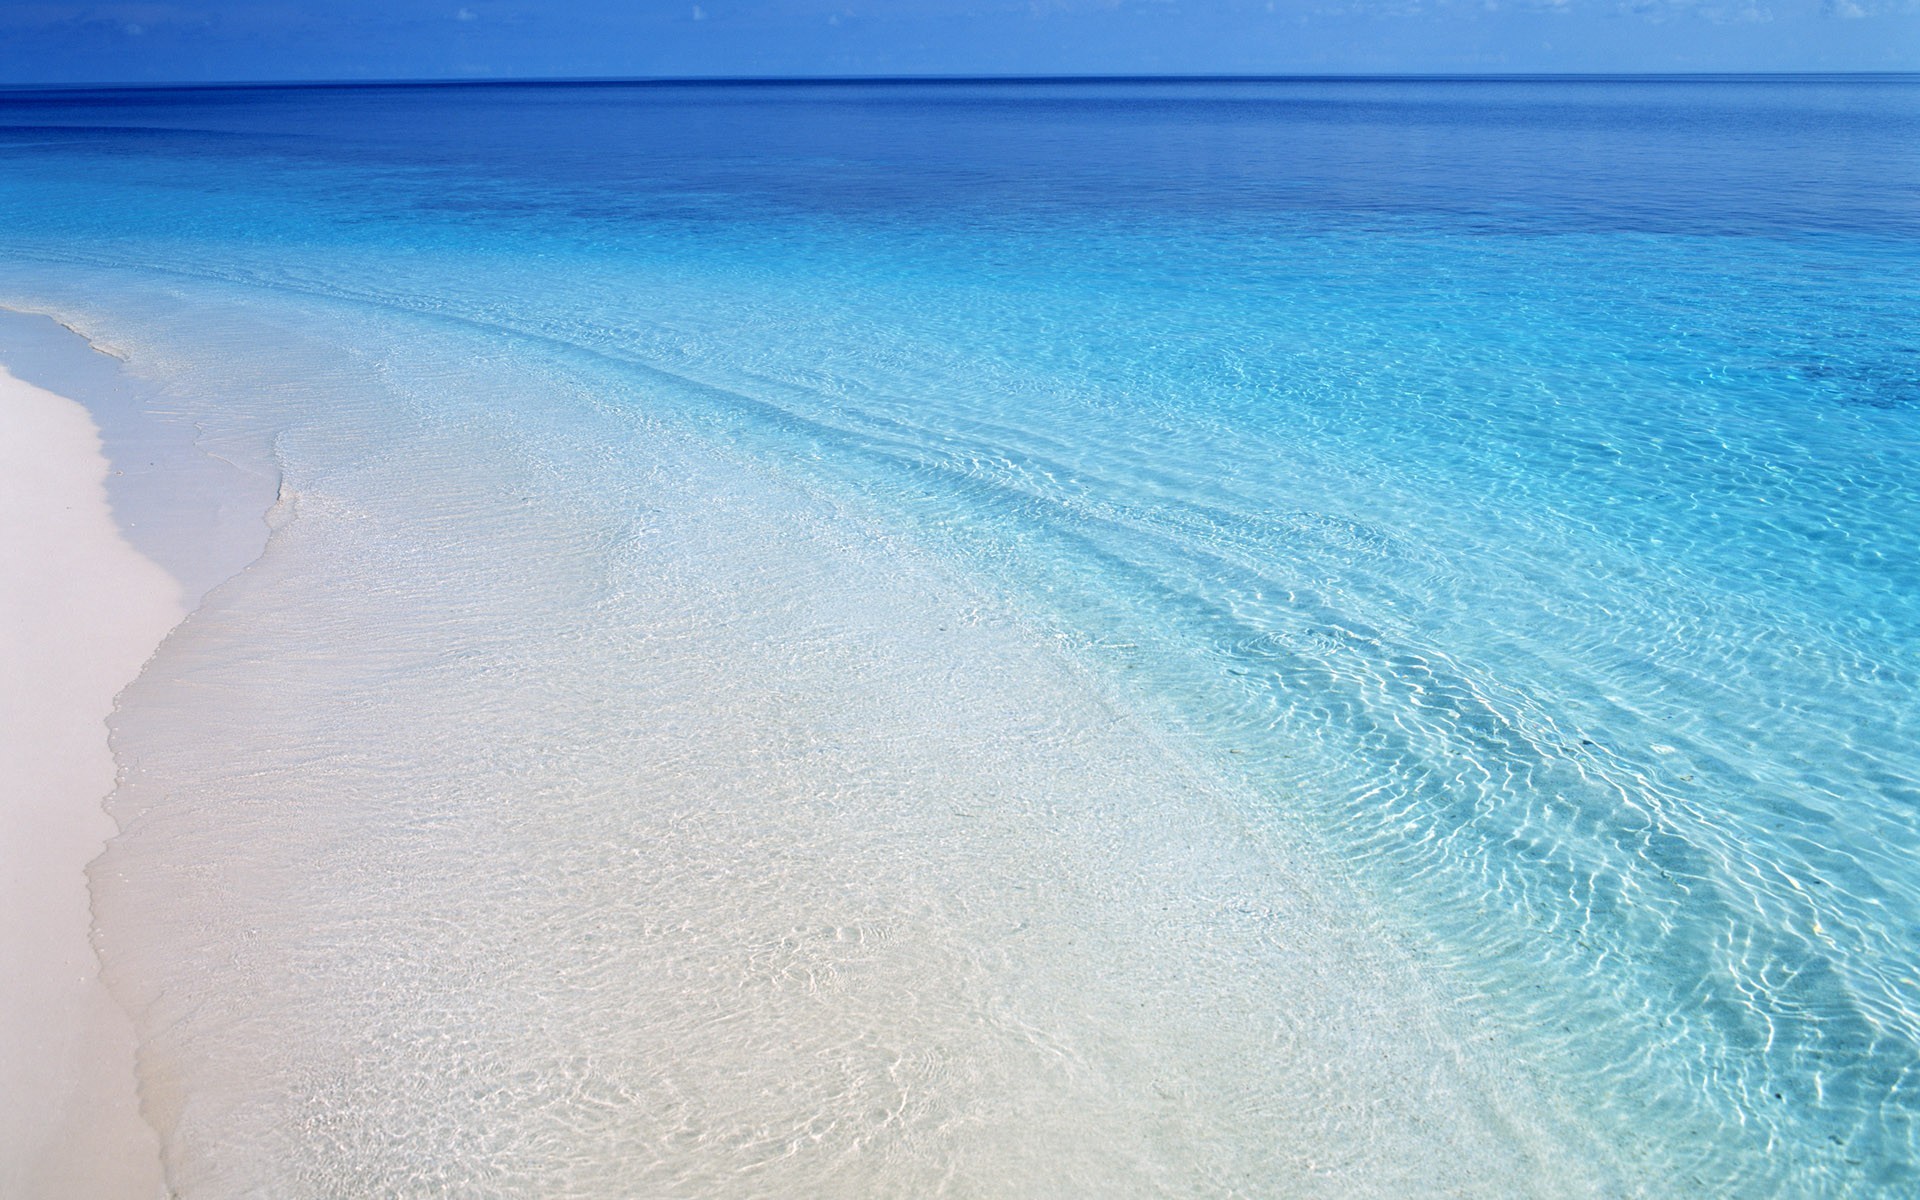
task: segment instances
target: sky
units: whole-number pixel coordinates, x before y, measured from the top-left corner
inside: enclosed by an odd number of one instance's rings
[[[698,0],[154,0],[131,3],[0,0],[0,84],[551,77],[1101,74],[1269,74],[1920,70],[1920,0]]]

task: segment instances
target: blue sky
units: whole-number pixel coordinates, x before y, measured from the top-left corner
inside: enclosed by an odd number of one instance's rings
[[[1920,0],[698,0],[195,0],[122,3],[0,0],[0,80],[9,83],[567,76],[1111,73],[1319,73],[1533,71],[1920,70]]]

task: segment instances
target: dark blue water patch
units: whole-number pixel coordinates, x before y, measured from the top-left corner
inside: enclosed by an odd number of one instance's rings
[[[1362,81],[1023,84],[823,85],[793,88],[700,84],[664,86],[213,90],[0,94],[0,121],[144,145],[161,136],[251,138],[263,166],[390,168],[417,181],[373,202],[454,206],[511,220],[527,202],[615,221],[653,210],[608,206],[610,194],[713,193],[766,213],[1010,223],[1025,213],[1254,222],[1325,212],[1359,220],[1420,214],[1514,231],[1582,229],[1725,234],[1830,230],[1911,234],[1920,224],[1920,85],[1906,79],[1775,79],[1731,83],[1530,81],[1481,85]]]

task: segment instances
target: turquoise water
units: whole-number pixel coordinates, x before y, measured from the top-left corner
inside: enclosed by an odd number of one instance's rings
[[[1849,79],[407,88],[0,94],[0,303],[55,314],[125,357],[217,451],[285,475],[289,497],[256,583],[221,589],[125,700],[116,744],[167,799],[121,799],[124,901],[103,881],[102,927],[197,951],[120,967],[146,1005],[234,971],[236,938],[279,965],[282,998],[245,1016],[154,1018],[152,1059],[174,1062],[176,1182],[213,1195],[264,1185],[233,1115],[261,1096],[212,1082],[247,1030],[301,1028],[319,1046],[379,1017],[316,1017],[313,997],[399,928],[393,878],[437,878],[446,844],[415,830],[363,887],[248,857],[232,828],[356,858],[337,831],[475,817],[508,846],[546,845],[528,806],[591,820],[678,742],[624,758],[608,747],[740,671],[792,668],[793,627],[766,623],[671,701],[646,690],[678,659],[621,659],[708,630],[698,615],[774,588],[754,614],[823,607],[807,645],[886,644],[932,598],[1011,634],[951,655],[903,642],[865,701],[860,667],[808,685],[806,751],[867,771],[879,695],[954,696],[950,724],[983,730],[973,784],[933,711],[913,796],[980,795],[1103,795],[1158,814],[1119,850],[1067,837],[1018,870],[997,857],[1041,836],[1018,821],[955,881],[994,858],[1005,888],[1057,886],[1106,958],[1138,953],[1181,1004],[1244,1003],[1246,1038],[1170,1033],[1150,1075],[1220,1092],[1152,1153],[1094,1139],[1074,1184],[1142,1193],[1477,1190],[1619,1194],[1899,1195],[1920,1183],[1920,83]],[[405,1073],[317,1085],[305,1060],[253,1086],[307,1104],[297,1175],[318,1195],[348,1180],[532,1190],[646,1176],[630,1148],[531,1132],[523,1174],[459,1176],[473,1149],[454,1133],[410,1169],[356,1122],[410,1091]],[[1310,993],[1279,935],[1240,928],[1300,887],[1342,896],[1387,966],[1325,993],[1387,995],[1364,1046],[1406,1044],[1387,1085],[1253,1058]],[[1507,1098],[1483,1140],[1533,1148],[1413,1182],[1418,1111],[1329,1118],[1341,1087]],[[235,865],[168,939],[140,866],[190,852]],[[1193,856],[1165,887],[1194,910],[1177,928],[1108,900],[1166,838]],[[1097,708],[1184,763],[1101,783]],[[701,1122],[676,1109],[694,1148],[647,1151],[664,1188],[700,1182]],[[1060,1000],[1082,985],[1065,968],[1043,1011],[1065,1031],[1113,1019]],[[493,749],[409,776],[410,757],[484,730]],[[956,1191],[1036,1195],[1018,1155]],[[853,1191],[939,1188],[875,1155]],[[822,785],[792,764],[737,783],[802,799]],[[1380,1159],[1323,1174],[1328,1145],[1377,1136]],[[1033,784],[1060,745],[1087,759],[1079,784]],[[908,829],[858,868],[883,877],[919,853]],[[955,960],[986,973],[960,921],[931,921]],[[975,1080],[982,1096],[1025,1095],[1014,1058]],[[718,759],[647,784],[655,796],[734,770]],[[247,725],[280,688],[306,698],[279,724]],[[288,922],[331,903],[340,915],[331,941]],[[829,1145],[852,1118],[772,1142]],[[443,813],[425,798],[449,777],[471,784]],[[1457,1024],[1403,1037],[1422,1004]],[[731,839],[787,825],[744,809]],[[671,1063],[678,1030],[633,1057]],[[664,892],[621,927],[666,920]],[[505,685],[523,704],[456,704]],[[855,819],[832,845],[880,836]],[[555,815],[554,846],[587,836]]]

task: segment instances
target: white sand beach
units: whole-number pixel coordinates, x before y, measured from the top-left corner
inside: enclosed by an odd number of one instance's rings
[[[86,866],[114,831],[100,804],[116,777],[105,722],[118,694],[184,613],[180,587],[168,573],[130,546],[114,523],[105,483],[111,469],[93,421],[81,405],[0,371],[0,678],[0,915],[0,1196],[45,1198],[109,1198],[164,1195],[157,1138],[139,1115],[135,1088],[133,1027],[104,988],[89,937],[90,915]]]

